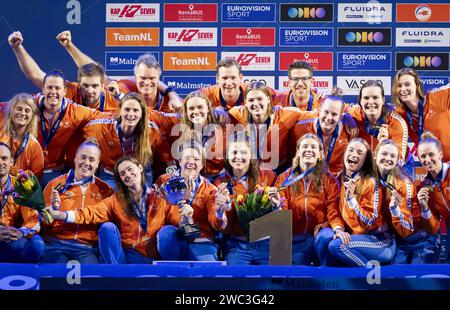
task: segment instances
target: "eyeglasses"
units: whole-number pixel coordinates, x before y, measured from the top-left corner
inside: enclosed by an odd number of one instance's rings
[[[308,76],[303,76],[305,77],[290,77],[289,79],[291,83],[296,84],[301,80],[304,84],[311,80],[312,77]]]

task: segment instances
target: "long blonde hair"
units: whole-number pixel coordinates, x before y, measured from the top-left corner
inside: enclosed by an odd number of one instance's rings
[[[386,180],[389,184],[391,184],[395,187],[397,187],[397,184],[396,179],[398,178],[410,180],[410,178],[407,174],[399,164],[398,160],[397,163],[395,167],[388,173]],[[386,145],[390,145],[394,146],[397,150],[399,149],[397,143],[392,140],[388,139],[385,139],[378,144],[374,152],[375,156],[379,156],[378,155],[380,148]],[[376,159],[373,162],[373,169],[378,179],[381,179],[381,175],[378,167],[376,163]]]
[[[15,125],[13,121],[13,112],[16,107],[19,103],[24,103],[30,107],[32,111],[32,116],[30,121],[28,125],[26,126],[25,133],[27,133],[31,136],[36,137],[37,133],[37,125],[39,118],[38,107],[35,102],[32,96],[26,93],[19,93],[14,96],[8,103],[5,115],[4,124],[3,128],[4,132],[10,135],[15,135]]]
[[[293,171],[300,167],[300,159],[301,155],[299,152],[299,148],[302,141],[306,139],[312,139],[318,143],[319,149],[320,157],[317,161],[315,168],[311,175],[314,182],[315,187],[315,191],[318,192],[322,191],[323,187],[323,174],[326,170],[326,165],[324,159],[324,148],[322,143],[317,135],[311,133],[307,133],[300,138],[297,143],[296,150],[296,154],[292,162],[292,171]],[[298,182],[293,184],[292,188],[294,192],[297,192],[299,188]]]
[[[134,136],[136,137],[136,147],[134,155],[139,162],[145,167],[151,164],[153,157],[152,148],[149,141],[149,125],[147,107],[145,102],[143,98],[139,93],[131,92],[124,95],[119,104],[119,109],[117,116],[118,122],[121,122],[120,110],[121,110],[124,103],[129,100],[135,100],[138,102],[141,109],[141,118],[138,123],[134,132]]]

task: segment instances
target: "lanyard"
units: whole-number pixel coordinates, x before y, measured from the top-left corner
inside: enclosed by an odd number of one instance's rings
[[[189,196],[186,202],[188,203],[186,204],[192,205],[192,203],[196,195],[199,188],[201,181],[202,183],[201,176],[198,176],[196,180],[195,181],[194,187],[190,193],[189,192]]]
[[[18,158],[24,150],[29,140],[29,133],[26,133],[22,139],[21,143],[19,147],[19,148],[15,154],[13,154],[13,158],[14,162],[15,163]],[[10,140],[10,144],[11,150],[13,146],[12,139]]]
[[[68,179],[67,177],[66,183],[63,188],[58,192],[63,193],[65,193],[71,185],[72,186],[80,186],[84,185],[88,183],[92,183],[94,181],[94,177],[93,175],[89,177],[83,178],[80,180],[76,181],[75,178],[75,174],[74,169],[71,169],[68,174]]]
[[[102,91],[100,94],[100,96],[99,111],[103,112],[104,111],[105,99],[105,95]]]
[[[159,111],[160,111],[162,103],[163,97],[158,91],[158,101],[156,105],[154,110]]]
[[[287,179],[283,181],[281,187],[286,187],[291,185],[304,178],[310,174],[315,170],[315,167],[312,167],[307,170],[294,177],[295,173],[299,172],[299,168],[293,169],[290,173]]]
[[[228,110],[226,102],[221,93],[221,91],[219,91],[220,100],[221,104],[225,111],[227,111]],[[240,89],[240,94],[237,101],[236,100],[235,106],[239,106],[242,105],[243,101],[243,95],[241,90]]]
[[[61,121],[64,116],[67,107],[66,98],[63,98],[63,99],[59,114],[57,121],[50,125],[51,128],[49,133],[47,133],[47,131],[45,122],[46,120],[44,116],[44,112],[45,106],[43,102],[44,100],[43,98],[40,105],[40,112],[41,122],[44,150],[50,143],[59,127]]]
[[[337,124],[333,132],[332,139],[328,148],[326,162],[329,163],[332,155],[332,153],[338,138],[339,130]],[[317,124],[317,135],[322,142],[325,148],[325,144],[323,138],[323,134],[322,129],[320,126],[320,124]],[[319,119],[318,122],[320,122]]]
[[[408,108],[406,112],[407,116],[407,119],[409,126],[413,132],[417,132],[419,140],[423,132],[424,120],[423,110],[424,110],[423,100],[421,98],[419,101],[418,108],[419,112],[418,113],[418,130],[416,131],[414,128],[413,123],[413,119],[411,111]]]
[[[268,134],[269,128],[271,124],[271,118],[270,116],[266,119],[265,124],[267,129],[267,133],[266,131],[264,136],[263,134],[261,138],[259,134],[259,128],[257,131],[257,127],[253,120],[251,113],[250,115],[250,122],[249,120],[250,126],[250,136],[253,141],[258,141],[258,136],[259,138],[259,142],[257,152],[257,159],[261,159],[261,153],[262,153],[265,142],[265,140]]]
[[[308,102],[307,110],[305,111],[312,111],[313,101],[313,96],[310,94]],[[291,95],[291,99],[290,103],[292,107],[296,107],[296,104],[294,99],[294,95],[292,93]]]
[[[2,202],[0,212],[1,213],[6,204],[8,199],[9,193],[7,194],[2,196]],[[8,190],[11,188],[11,177],[9,174],[7,180],[6,184],[5,189]]]
[[[117,122],[116,125],[117,132],[118,136],[122,151],[123,156],[127,155],[126,154],[125,144],[124,144],[122,131],[119,122]],[[133,156],[134,158],[135,137],[134,136],[134,138],[131,147],[131,156]]]
[[[147,232],[147,215],[148,207],[146,203],[147,197],[150,192],[148,188],[147,187],[142,196],[139,204],[137,203],[133,200],[131,202],[132,207],[135,213],[139,220],[140,224],[144,231],[145,232]]]
[[[371,128],[370,124],[366,117],[364,117],[365,127],[366,132],[371,135],[375,137],[377,137],[379,132],[379,130],[374,128]],[[380,126],[384,123],[382,123],[382,119],[381,117],[377,120],[377,124],[376,125]]]

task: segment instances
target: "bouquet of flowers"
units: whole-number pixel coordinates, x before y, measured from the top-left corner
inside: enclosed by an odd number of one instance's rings
[[[54,221],[51,215],[45,208],[46,206],[43,195],[43,191],[37,178],[34,174],[27,175],[23,170],[19,170],[19,172],[15,178],[14,176],[12,180],[13,188],[13,198],[16,204],[27,207],[31,208],[38,211],[42,220],[47,224],[50,224]]]
[[[241,194],[232,200],[232,205],[235,209],[238,217],[241,228],[247,233],[249,232],[249,226],[250,222],[264,215],[269,213],[274,210],[274,207],[269,199],[269,195],[268,193],[270,188],[269,186],[263,187],[259,185],[256,185],[254,192],[246,195],[245,196]],[[283,205],[283,197],[281,203]]]

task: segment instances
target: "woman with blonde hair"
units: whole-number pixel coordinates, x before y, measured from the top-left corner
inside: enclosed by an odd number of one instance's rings
[[[32,96],[25,93],[21,93],[14,96],[7,105],[3,107],[3,111],[4,115],[2,132],[0,134],[0,141],[9,145],[12,151],[12,157],[14,164],[11,168],[11,174],[17,173],[19,169],[32,171],[40,180],[44,167],[44,158],[41,146],[36,138],[37,132],[37,124],[39,119],[38,112],[38,108]]]
[[[293,211],[293,235],[292,262],[297,265],[311,265],[317,255],[320,263],[325,266],[325,257],[329,240],[321,236],[327,231],[320,232],[321,228],[330,226],[335,230],[342,221],[338,209],[339,187],[336,178],[326,169],[322,141],[314,134],[309,133],[302,136],[297,143],[297,151],[292,163],[292,167],[280,175],[275,183],[275,187],[287,187],[280,193],[286,200],[284,208]]]

